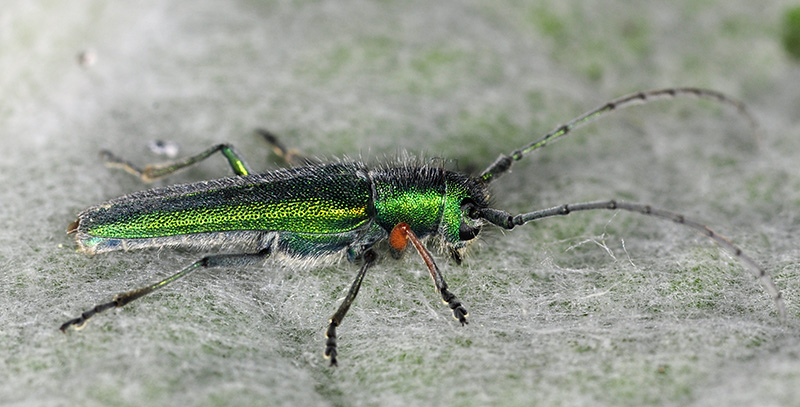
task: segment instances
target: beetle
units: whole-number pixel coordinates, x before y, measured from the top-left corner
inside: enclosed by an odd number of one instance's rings
[[[357,161],[323,162],[305,157],[284,147],[274,135],[262,129],[260,133],[292,167],[254,175],[231,144],[219,144],[196,155],[170,163],[139,168],[107,151],[102,152],[108,166],[124,169],[145,181],[157,179],[197,163],[219,152],[225,157],[235,173],[234,177],[156,188],[123,196],[83,210],[68,228],[68,233],[74,234],[80,251],[91,254],[152,248],[181,247],[200,249],[236,247],[241,252],[208,255],[161,281],[116,295],[111,301],[97,305],[63,324],[59,329],[80,328],[93,316],[111,308],[120,307],[157,290],[197,270],[218,267],[242,267],[263,263],[266,259],[279,254],[291,259],[308,260],[336,259],[344,254],[350,262],[360,263],[360,268],[346,296],[329,321],[324,354],[333,366],[337,364],[337,330],[357,294],[366,273],[377,261],[376,244],[387,240],[392,254],[401,253],[410,243],[422,258],[432,278],[436,290],[462,326],[468,324],[466,308],[450,290],[434,258],[422,240],[433,239],[460,265],[464,250],[487,225],[509,230],[539,219],[590,210],[622,210],[665,219],[693,229],[710,238],[740,261],[758,279],[775,302],[779,317],[783,320],[786,312],[782,296],[768,273],[738,247],[706,226],[677,213],[644,204],[612,200],[567,204],[516,215],[490,206],[490,183],[509,171],[514,162],[585,124],[618,109],[659,99],[689,96],[707,99],[733,106],[755,127],[755,121],[741,102],[716,91],[697,88],[668,88],[635,93],[614,99],[556,128],[538,140],[508,154],[502,154],[476,177],[448,170],[439,165],[406,160],[380,166],[370,166]]]

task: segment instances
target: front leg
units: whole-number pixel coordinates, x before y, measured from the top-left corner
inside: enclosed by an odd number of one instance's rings
[[[377,259],[377,255],[371,250],[367,250],[362,257],[364,262],[361,267],[355,280],[352,284],[344,300],[334,315],[330,319],[328,327],[326,331],[326,346],[324,356],[330,359],[330,366],[337,366],[337,342],[336,329],[341,323],[348,310],[358,293],[367,269],[374,265]]]
[[[390,235],[389,240],[390,246],[396,250],[403,251],[410,240],[420,255],[428,268],[434,283],[435,288],[441,295],[443,302],[447,303],[453,313],[454,318],[460,322],[462,326],[468,323],[467,319],[468,313],[456,296],[450,292],[442,274],[435,262],[432,255],[424,246],[411,229],[408,224],[402,222],[394,226]]]

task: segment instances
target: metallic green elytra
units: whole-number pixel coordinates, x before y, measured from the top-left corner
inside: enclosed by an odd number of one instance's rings
[[[215,267],[241,267],[260,264],[276,253],[297,259],[335,259],[344,255],[350,262],[361,263],[358,274],[343,302],[329,321],[325,354],[334,366],[337,362],[336,331],[357,294],[367,270],[377,262],[376,244],[387,240],[391,251],[403,251],[410,242],[421,256],[441,297],[462,325],[467,324],[467,310],[448,287],[433,257],[420,239],[435,239],[455,263],[461,263],[463,249],[488,225],[509,229],[539,219],[588,210],[622,210],[665,219],[692,228],[709,237],[739,260],[758,278],[775,302],[779,318],[785,319],[785,307],[781,294],[766,271],[736,246],[707,227],[682,215],[643,204],[611,200],[562,205],[517,215],[489,207],[490,185],[498,177],[508,172],[514,162],[590,121],[617,109],[666,97],[691,96],[708,99],[733,106],[755,127],[755,122],[742,103],[715,91],[695,88],[670,88],[632,94],[610,101],[556,128],[541,138],[507,155],[503,154],[479,175],[473,176],[448,170],[432,162],[423,163],[409,159],[389,165],[373,166],[358,162],[343,161],[323,163],[300,156],[286,149],[268,132],[260,131],[276,152],[295,167],[254,175],[230,144],[217,145],[197,155],[171,163],[142,169],[107,152],[103,154],[109,166],[122,168],[147,181],[159,178],[201,161],[218,152],[227,159],[236,176],[232,177],[153,189],[120,197],[81,211],[67,231],[74,235],[81,250],[91,254],[120,250],[173,247],[187,247],[201,250],[224,248],[232,253],[206,256],[165,279],[150,285],[116,295],[111,301],[96,306],[60,326],[63,332],[72,325],[79,329],[93,316],[108,309],[122,306],[200,269]]]
[[[312,254],[344,248],[354,235],[367,227],[372,216],[372,189],[364,171],[353,164],[335,164],[327,166],[312,166],[186,185],[172,186],[133,194],[87,209],[78,216],[77,239],[85,251],[94,253],[146,245],[166,246],[183,244],[185,235],[216,233],[222,241],[225,234],[234,235],[249,231],[249,237],[255,245],[259,241],[269,241],[262,235],[278,231],[282,234],[324,235],[326,239],[322,242],[309,239],[306,246],[297,249]],[[326,248],[333,243],[336,247]]]

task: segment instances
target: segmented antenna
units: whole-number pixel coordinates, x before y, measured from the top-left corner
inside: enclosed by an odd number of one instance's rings
[[[638,92],[623,96],[610,101],[562,125],[558,126],[539,140],[531,143],[513,152],[509,155],[500,155],[487,169],[483,171],[479,178],[488,183],[509,170],[514,161],[518,161],[530,152],[545,146],[550,142],[568,134],[573,130],[613,111],[662,99],[681,97],[693,97],[710,100],[735,107],[740,114],[745,117],[751,127],[756,131],[758,127],[757,122],[747,109],[744,103],[717,91],[706,89],[687,87],[683,88],[670,88]]]
[[[748,271],[759,280],[762,285],[772,298],[775,304],[779,318],[782,322],[786,321],[787,311],[781,293],[766,270],[727,238],[717,233],[704,224],[688,218],[681,214],[638,203],[610,200],[606,201],[587,202],[566,204],[522,214],[514,215],[504,211],[491,208],[483,208],[478,211],[477,215],[491,223],[509,230],[532,221],[555,216],[563,216],[579,211],[602,210],[623,210],[649,216],[665,219],[692,229],[711,239],[741,262]]]

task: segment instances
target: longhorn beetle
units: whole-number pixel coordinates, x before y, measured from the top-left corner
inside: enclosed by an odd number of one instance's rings
[[[732,106],[756,128],[755,121],[742,103],[716,91],[696,88],[671,88],[636,93],[614,99],[556,128],[541,138],[507,155],[502,154],[477,177],[447,170],[434,163],[397,162],[374,167],[355,161],[318,162],[286,149],[269,132],[260,131],[278,154],[293,167],[254,175],[231,145],[219,144],[194,156],[166,164],[149,166],[142,169],[105,151],[101,153],[109,166],[122,168],[146,181],[157,179],[197,163],[218,152],[227,159],[236,176],[232,177],[153,189],[127,195],[86,209],[68,227],[68,234],[74,234],[81,251],[91,254],[120,250],[172,247],[213,248],[239,248],[240,253],[208,255],[161,281],[114,296],[110,302],[99,304],[60,326],[62,332],[70,327],[81,328],[95,314],[130,303],[198,270],[219,267],[242,267],[261,263],[272,255],[281,254],[291,259],[335,259],[345,253],[349,262],[360,262],[360,269],[345,298],[328,323],[324,354],[333,366],[337,364],[336,332],[357,294],[366,273],[376,262],[375,244],[387,240],[393,253],[402,252],[410,242],[422,258],[433,280],[434,287],[461,325],[467,324],[467,310],[450,290],[432,255],[420,239],[436,239],[455,263],[460,264],[463,250],[487,224],[509,230],[535,220],[587,210],[622,210],[665,219],[693,229],[708,237],[730,253],[758,278],[775,303],[779,318],[784,321],[786,312],[782,296],[768,273],[738,247],[706,226],[679,214],[647,205],[613,200],[566,204],[516,215],[489,206],[490,184],[510,169],[514,162],[585,124],[615,110],[657,99],[690,96],[707,99]]]

